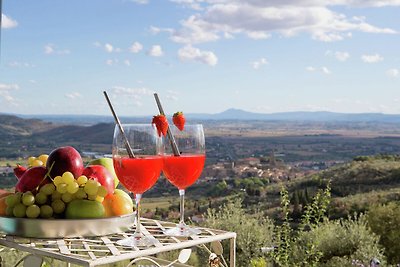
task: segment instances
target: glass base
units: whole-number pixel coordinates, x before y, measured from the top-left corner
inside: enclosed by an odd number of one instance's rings
[[[142,235],[140,236],[134,236],[120,240],[116,242],[119,245],[129,247],[147,247],[155,245],[155,240],[154,238],[150,238]]]
[[[164,231],[164,234],[169,236],[186,237],[194,235],[197,235],[201,233],[201,230],[197,229],[198,228],[193,228],[185,224],[177,224],[176,227],[168,229]]]

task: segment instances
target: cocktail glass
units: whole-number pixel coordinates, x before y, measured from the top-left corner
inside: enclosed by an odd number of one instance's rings
[[[118,241],[117,244],[131,247],[136,246],[148,246],[153,244],[154,239],[145,236],[141,231],[140,214],[140,203],[143,193],[152,187],[156,182],[162,170],[163,164],[163,150],[162,139],[158,136],[155,126],[148,124],[122,124],[126,139],[117,124],[114,131],[113,144],[112,152],[114,168],[117,176],[121,184],[129,191],[134,194],[136,206],[136,228],[134,233],[131,237]],[[127,149],[127,141],[128,141],[134,156],[130,155]]]
[[[176,227],[168,229],[164,232],[166,235],[175,236],[187,236],[199,234],[201,230],[186,225],[184,221],[184,205],[185,189],[193,184],[200,176],[204,167],[205,161],[205,142],[203,126],[200,124],[195,124],[191,125],[185,125],[184,130],[180,131],[175,127],[170,127],[171,134],[174,138],[176,144],[179,151],[179,155],[173,152],[172,146],[168,144],[173,140],[165,140],[164,143],[165,150],[164,159],[163,172],[168,181],[179,189],[180,201],[180,220]]]

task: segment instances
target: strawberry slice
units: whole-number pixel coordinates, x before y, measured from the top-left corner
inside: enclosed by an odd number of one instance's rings
[[[158,116],[153,116],[152,123],[153,124],[155,124],[157,129],[158,134],[161,138],[161,134],[164,136],[166,136],[168,129],[168,122],[166,117],[164,116],[166,115],[156,115]]]
[[[186,120],[183,114],[183,112],[176,112],[175,114],[174,112],[173,118],[173,122],[176,127],[181,131],[185,130],[184,129],[185,122]]]

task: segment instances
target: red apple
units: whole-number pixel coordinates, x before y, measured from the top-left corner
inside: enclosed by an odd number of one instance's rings
[[[47,172],[46,168],[42,166],[38,166],[36,167],[32,167],[26,170],[19,180],[18,181],[15,188],[17,192],[23,192],[32,191],[37,187],[40,185],[47,183],[48,178],[44,179]]]
[[[61,176],[65,172],[69,171],[73,174],[76,179],[82,174],[84,167],[83,162],[81,156],[78,151],[74,148],[70,146],[66,146],[64,147],[60,147],[54,150],[49,154],[46,165],[48,169],[53,165],[52,170],[51,168],[50,176],[53,178],[60,175]]]
[[[108,193],[108,195],[112,195],[114,192],[114,187],[115,189],[114,182],[114,178],[112,174],[105,167],[101,165],[92,165],[85,168],[84,169],[82,175],[84,175],[89,179],[93,179],[97,181],[103,186],[105,187]]]

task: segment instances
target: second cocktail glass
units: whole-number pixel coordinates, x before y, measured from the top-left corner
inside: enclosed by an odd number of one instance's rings
[[[202,231],[195,228],[190,227],[184,223],[184,203],[185,189],[193,184],[200,176],[204,167],[205,161],[205,142],[203,126],[200,124],[195,124],[191,125],[185,125],[184,130],[180,131],[175,127],[170,127],[170,131],[173,136],[180,153],[179,155],[173,155],[172,148],[169,144],[171,140],[165,140],[164,143],[165,148],[163,172],[165,176],[173,185],[179,189],[180,201],[180,222],[173,228],[168,229],[164,233],[171,236],[188,236],[198,234]]]
[[[121,184],[128,190],[135,195],[136,209],[136,228],[132,237],[118,241],[118,245],[131,246],[147,246],[152,245],[154,240],[145,236],[141,231],[140,214],[140,203],[143,193],[152,187],[156,182],[162,170],[163,164],[163,150],[162,139],[158,136],[155,126],[148,124],[121,124],[125,133],[126,139],[117,124],[114,131],[112,154],[115,172]],[[129,155],[127,143],[128,142],[135,157]]]

